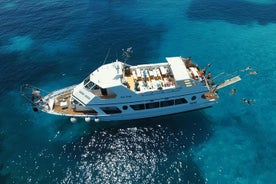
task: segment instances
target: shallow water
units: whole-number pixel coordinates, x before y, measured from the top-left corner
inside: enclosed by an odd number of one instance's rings
[[[242,1],[232,0],[225,2],[214,0],[192,0],[183,2],[178,0],[151,2],[141,0],[125,1],[96,1],[92,0],[74,1],[57,1],[53,0],[31,1],[14,0],[0,2],[0,80],[1,84],[0,127],[0,183],[276,183],[276,113],[275,83],[276,37],[276,2],[266,0],[260,1],[250,0]],[[102,64],[107,52],[111,49],[108,61],[121,57],[121,49],[132,46],[134,51],[129,63],[138,64],[164,61],[167,56],[190,56],[202,67],[212,62],[210,70],[213,76],[218,76],[216,82],[222,81],[225,75],[240,74],[242,78],[241,82],[220,91],[220,101],[212,108],[194,112],[150,119],[120,122],[86,123],[82,121],[72,125],[67,118],[53,116],[41,113],[34,113],[19,93],[19,85],[26,83],[30,83],[49,91],[80,82],[92,71]],[[248,71],[241,72],[248,66],[252,66],[252,71],[258,71],[258,75],[249,75]],[[254,105],[249,105],[241,102],[241,98],[254,99]],[[229,95],[232,88],[237,88],[237,94]]]

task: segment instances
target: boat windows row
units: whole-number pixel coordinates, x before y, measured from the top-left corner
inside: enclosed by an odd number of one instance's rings
[[[180,99],[171,100],[167,100],[158,102],[154,102],[131,105],[129,106],[134,110],[139,110],[150,109],[162,107],[166,107],[176,105],[188,103],[186,99],[184,98],[178,98]],[[107,114],[115,114],[123,112],[118,107],[114,106],[110,107],[102,107],[101,110]],[[127,110],[128,108],[128,106],[123,106],[123,110]]]
[[[171,106],[176,105],[188,103],[186,99],[184,98],[181,98],[173,100],[168,100],[157,102],[153,102],[144,104],[140,104],[130,105],[130,107],[134,110],[138,110],[151,109],[155,108]]]

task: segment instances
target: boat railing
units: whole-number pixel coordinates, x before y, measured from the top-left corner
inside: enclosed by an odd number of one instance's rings
[[[47,100],[55,97],[70,91],[73,90],[76,85],[73,85],[59,90],[54,91],[45,96],[45,100],[46,98]]]
[[[35,86],[28,84],[24,84],[20,86],[20,93],[22,97],[23,97],[32,104],[36,103],[35,102],[35,99],[41,98],[46,95],[50,93],[46,91]]]
[[[138,69],[136,68],[145,69],[156,68],[157,67],[166,66],[169,64],[167,63],[154,63],[150,64],[142,64],[134,66],[129,67],[132,69]]]
[[[20,86],[20,93],[22,97],[23,97],[30,103],[34,106],[43,110],[45,104],[46,104],[51,100],[49,99],[53,100],[56,97],[72,90],[77,85],[73,85],[63,89],[54,91],[50,93],[42,89],[32,85],[28,84],[24,84]]]
[[[141,95],[143,96],[160,94],[172,92],[175,92],[181,90],[181,88],[179,87],[171,86],[169,87],[165,87],[159,90],[154,89],[150,89],[142,91],[136,91],[136,93]]]

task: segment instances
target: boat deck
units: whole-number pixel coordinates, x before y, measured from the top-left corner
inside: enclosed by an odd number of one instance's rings
[[[128,86],[132,91],[139,92],[139,91],[143,92],[156,90],[160,90],[164,88],[171,88],[175,87],[176,83],[173,76],[168,67],[166,68],[162,66],[161,67],[155,68],[131,68],[130,73],[124,77],[127,82]]]
[[[53,107],[53,111],[56,113],[62,114],[75,115],[90,115],[95,114],[95,112],[85,111],[76,111],[71,107],[70,98],[71,93],[65,93],[67,94],[63,94],[57,97],[54,103]]]

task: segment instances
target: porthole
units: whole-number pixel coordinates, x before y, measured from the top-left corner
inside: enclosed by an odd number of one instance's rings
[[[195,101],[193,100],[196,100],[196,96],[192,96],[191,99],[191,100]]]
[[[127,110],[128,108],[129,107],[125,105],[122,107],[123,110]]]

